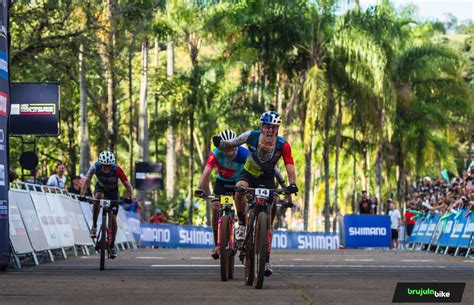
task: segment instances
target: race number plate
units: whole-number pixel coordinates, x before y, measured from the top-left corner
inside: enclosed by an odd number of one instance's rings
[[[263,198],[269,198],[270,196],[270,190],[268,189],[261,188],[257,188],[256,190],[255,188],[255,193],[256,197]]]
[[[233,196],[223,195],[221,195],[220,200],[221,205],[232,205],[233,203]]]
[[[102,207],[109,207],[111,203],[111,201],[109,200],[105,200],[101,199],[100,202]]]

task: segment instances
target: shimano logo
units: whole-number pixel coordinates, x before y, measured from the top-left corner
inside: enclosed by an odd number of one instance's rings
[[[385,227],[360,227],[358,228],[354,227],[350,227],[349,230],[349,235],[352,236],[385,236],[387,235],[387,231]]]

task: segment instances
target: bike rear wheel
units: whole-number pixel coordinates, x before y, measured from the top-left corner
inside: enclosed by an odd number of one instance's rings
[[[219,235],[220,257],[220,261],[221,281],[227,281],[228,277],[229,266],[230,258],[230,251],[229,242],[230,238],[229,223],[229,217],[225,215],[221,217],[221,222],[219,230]]]
[[[265,265],[267,257],[268,245],[268,214],[261,212],[258,216],[256,224],[254,253],[255,255],[255,275],[253,285],[256,289],[261,289],[263,286],[265,269]]]
[[[248,216],[246,238],[246,244],[244,244],[245,257],[244,258],[244,281],[247,286],[251,286],[254,280],[255,264],[254,256],[253,251],[254,253],[253,226],[255,211],[251,210]]]

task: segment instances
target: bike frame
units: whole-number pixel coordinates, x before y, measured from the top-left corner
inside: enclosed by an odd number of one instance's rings
[[[222,219],[223,216],[228,216],[229,220],[230,228],[230,236],[229,247],[232,252],[230,253],[234,253],[235,249],[234,227],[235,222],[235,213],[232,205],[223,205],[221,204],[219,209],[218,230],[218,247],[222,246],[219,244],[221,231]]]

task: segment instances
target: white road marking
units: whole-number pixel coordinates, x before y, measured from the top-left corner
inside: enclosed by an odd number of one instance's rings
[[[197,260],[201,260],[205,259],[206,260],[210,259],[210,255],[209,257],[205,256],[207,257],[190,257],[186,259]]]
[[[384,269],[404,269],[402,268],[413,269],[417,268],[424,269],[434,269],[439,268],[444,269],[452,267],[450,266],[437,266],[419,265],[415,266],[411,265],[306,265],[290,264],[278,265],[274,264],[276,265],[271,265],[275,268],[293,268],[310,269],[314,269],[321,268],[319,269],[340,268],[366,268],[375,269],[379,268]],[[214,265],[206,264],[154,264],[149,267],[154,268],[220,268],[220,264],[212,264]],[[236,264],[235,267],[241,268],[244,266],[240,264]],[[459,266],[460,268],[465,267],[463,266]],[[473,267],[469,267],[470,270]]]
[[[373,259],[345,259],[345,261],[361,262],[371,262],[375,260]]]
[[[149,259],[165,259],[164,257],[160,257],[146,256],[142,256],[140,257],[136,257],[136,259],[146,259],[144,260]]]
[[[401,260],[401,262],[433,262],[433,260],[416,259],[415,259],[409,259],[405,260]]]
[[[220,268],[220,265],[209,265],[191,264],[173,264],[167,265],[169,264],[163,265],[155,265],[157,264],[149,266],[152,268],[195,268]],[[235,267],[240,268],[244,267],[242,266],[244,265],[235,265]]]

